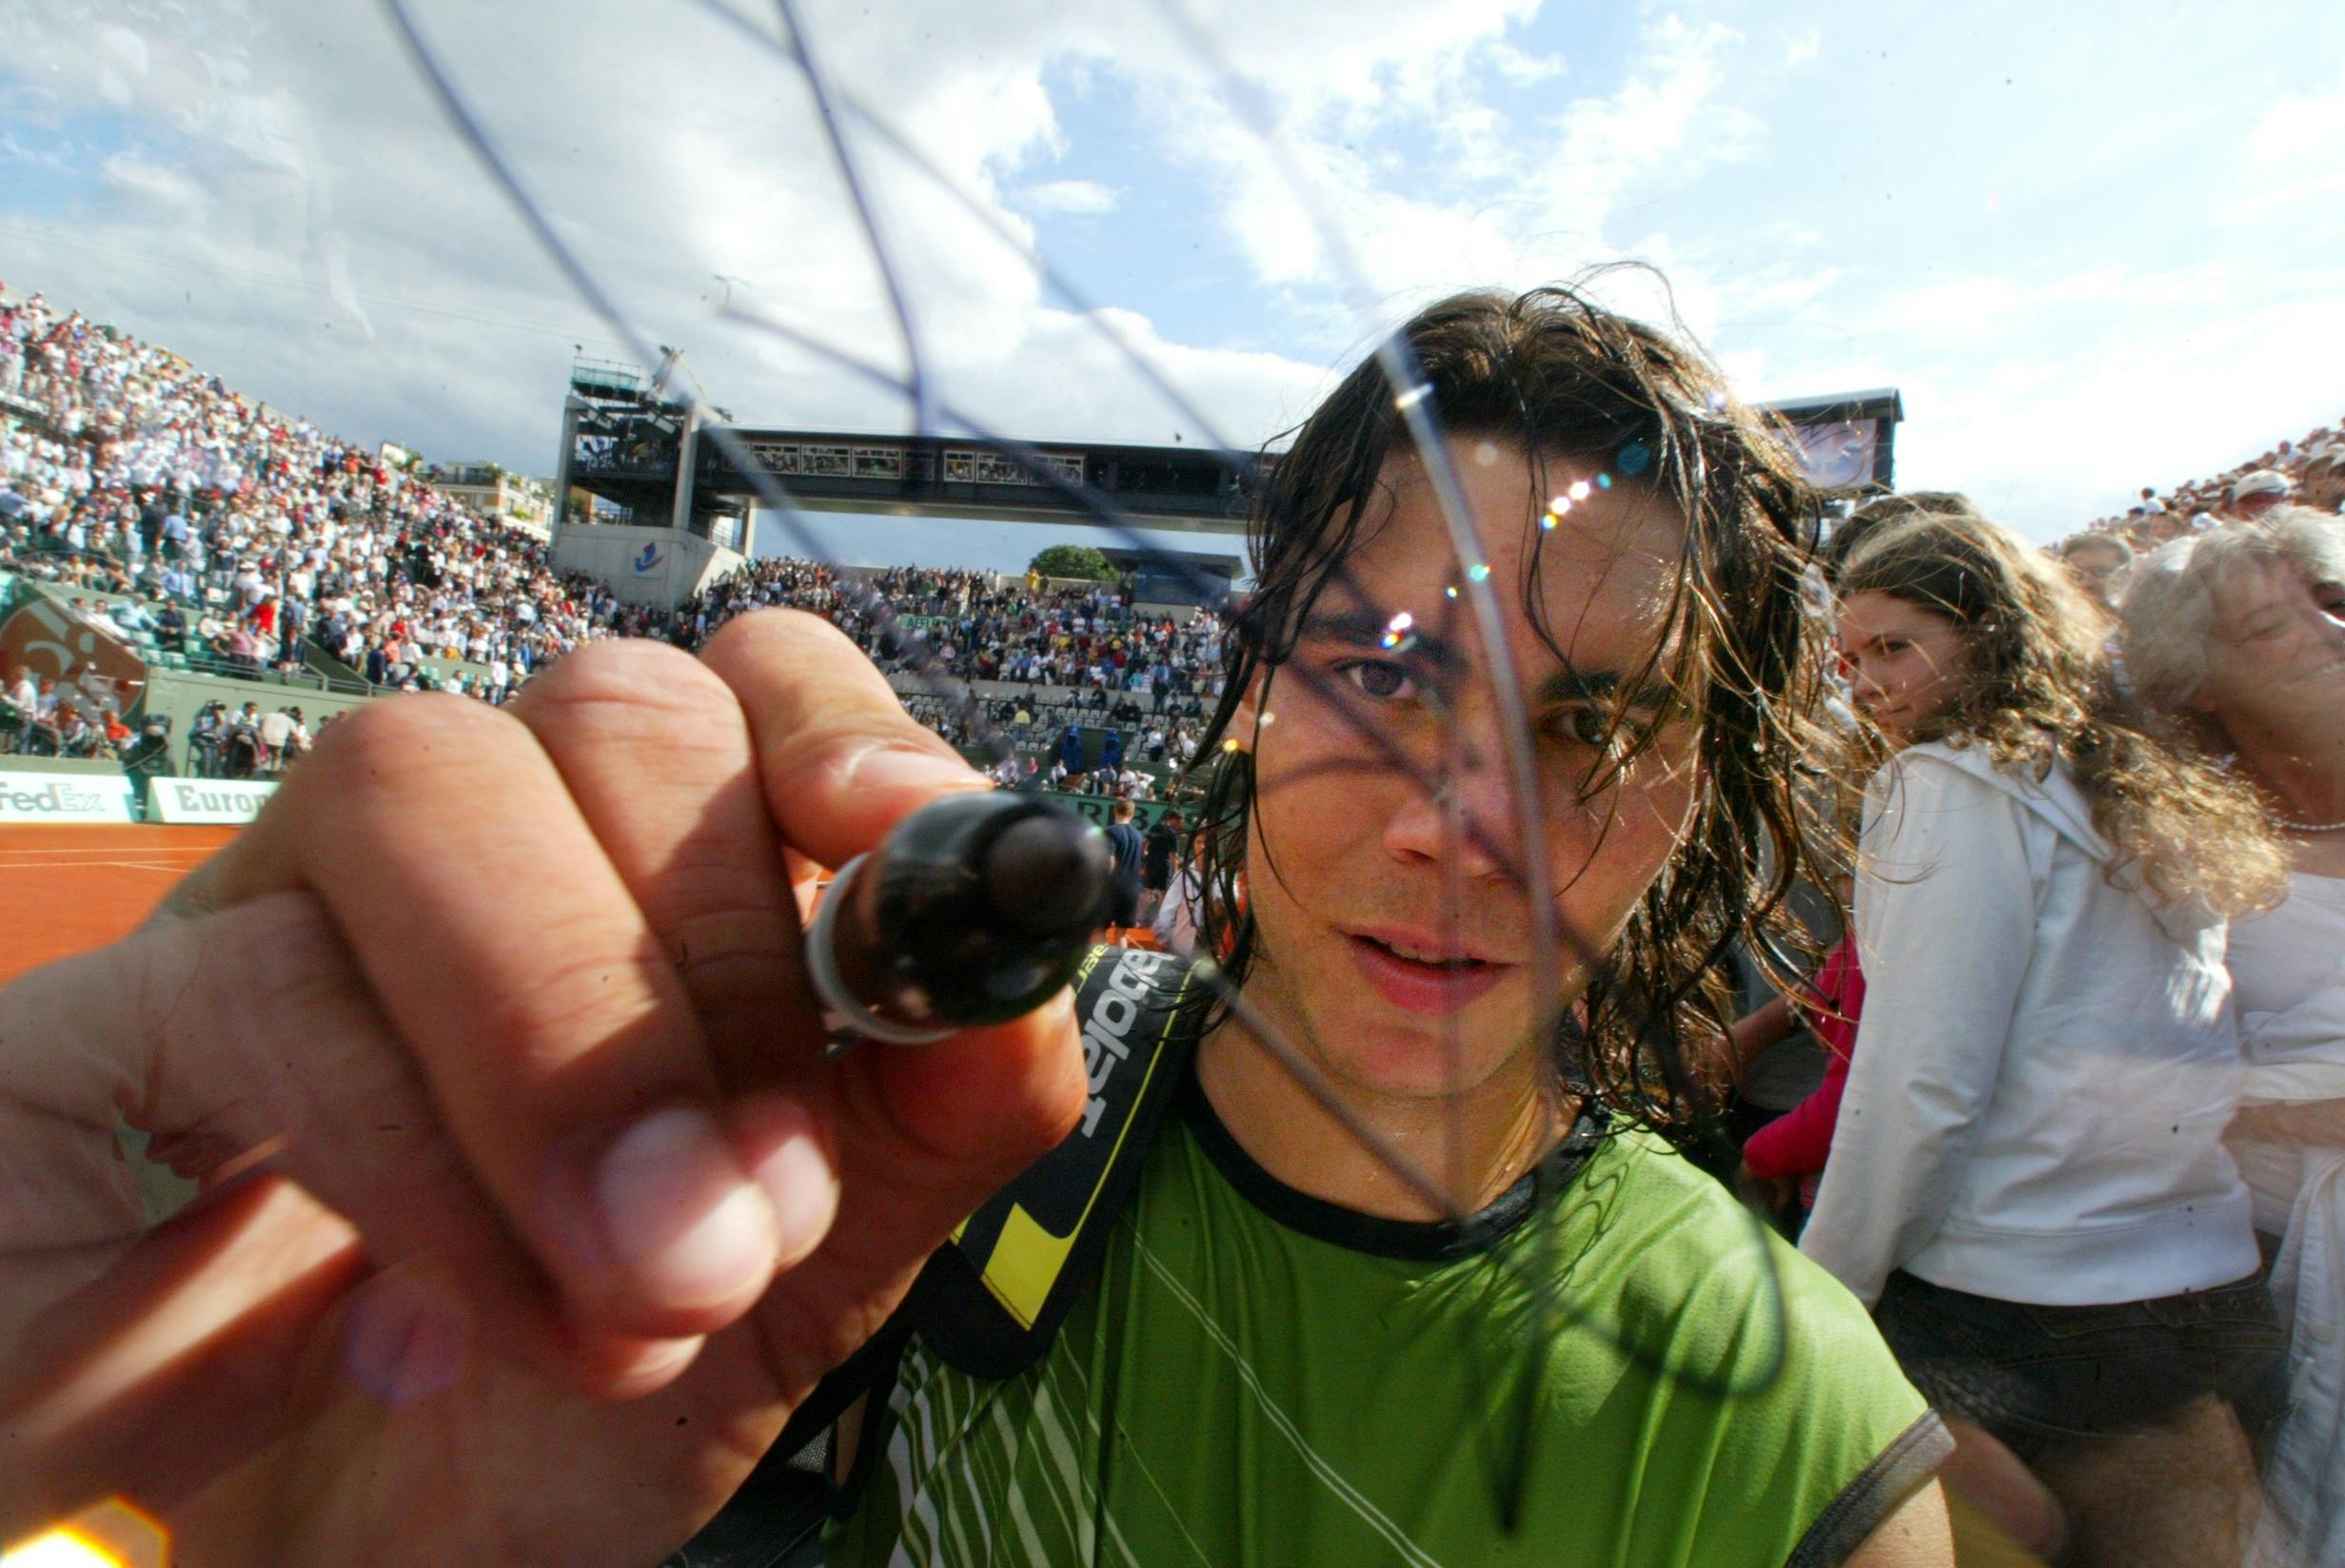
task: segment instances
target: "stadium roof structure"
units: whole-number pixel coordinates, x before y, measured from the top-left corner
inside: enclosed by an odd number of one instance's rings
[[[758,494],[744,456],[808,510],[1064,524],[1097,520],[1101,504],[1125,527],[1240,535],[1264,465],[1277,456],[1197,446],[1049,440],[1006,441],[886,432],[742,426],[725,419],[725,439],[708,440],[704,405],[665,395],[672,369],[650,378],[608,362],[581,360],[574,368],[565,411],[558,507],[566,507],[570,487],[588,491],[618,517],[704,533],[748,512]],[[1811,477],[1831,489],[1876,490],[1891,484],[1895,428],[1903,412],[1897,390],[1887,388],[1785,401],[1766,408],[1788,421]]]

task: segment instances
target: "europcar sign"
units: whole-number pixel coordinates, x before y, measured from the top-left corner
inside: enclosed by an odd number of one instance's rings
[[[170,824],[243,824],[253,819],[278,786],[275,782],[160,777],[153,779],[150,800],[156,819]]]
[[[0,823],[50,822],[86,822],[127,823],[132,821],[130,782],[127,776],[117,775],[0,771]]]

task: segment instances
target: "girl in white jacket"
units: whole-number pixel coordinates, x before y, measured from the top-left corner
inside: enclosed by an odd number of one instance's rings
[[[2225,918],[2276,898],[2283,866],[2251,797],[2220,774],[2179,754],[2129,716],[2102,651],[2108,622],[2041,553],[1980,517],[1921,516],[1868,536],[1842,566],[1841,636],[1858,700],[1898,753],[1870,781],[1854,914],[1869,997],[1833,1149],[1802,1246],[1868,1303],[1908,1374],[1943,1414],[1995,1439],[2033,1468],[2060,1501],[2079,1562],[2211,1565],[2239,1561],[2238,1519],[2255,1482],[2237,1410],[2260,1427],[2279,1367],[2280,1334],[2261,1277],[2247,1190],[2221,1140],[2237,1106],[2240,1059],[2224,965]]]

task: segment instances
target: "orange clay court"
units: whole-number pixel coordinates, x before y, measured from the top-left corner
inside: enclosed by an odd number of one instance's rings
[[[0,984],[41,964],[109,942],[136,927],[184,873],[200,864],[239,831],[231,826],[12,824],[0,827]]]

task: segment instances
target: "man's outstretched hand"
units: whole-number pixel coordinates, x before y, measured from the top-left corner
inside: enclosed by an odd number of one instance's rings
[[[651,1563],[684,1540],[724,1501],[818,1379],[882,1323],[926,1255],[966,1213],[1064,1134],[1082,1107],[1081,1060],[1064,996],[1030,1018],[916,1049],[862,1047],[830,1062],[798,953],[814,868],[839,865],[936,794],[983,782],[916,724],[861,654],[818,618],[771,611],[730,623],[699,660],[648,641],[601,643],[568,656],[502,712],[460,697],[401,697],[337,724],[261,815],[128,940],[31,973],[0,993],[0,1542],[115,1494],[160,1514],[185,1563]],[[210,1186],[192,1207],[148,1232],[113,1147],[118,1116],[150,1134],[152,1153]]]

